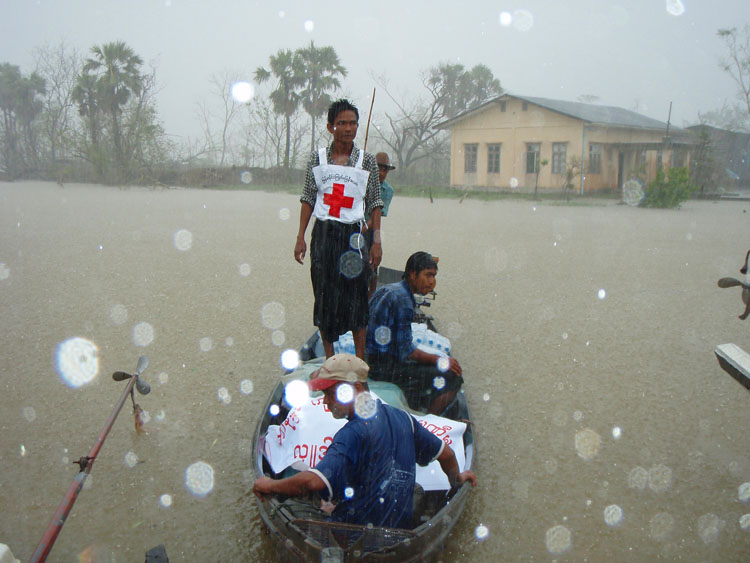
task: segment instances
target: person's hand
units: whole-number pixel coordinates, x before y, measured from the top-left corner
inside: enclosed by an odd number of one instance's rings
[[[477,486],[477,479],[475,474],[471,470],[467,470],[462,472],[457,476],[456,481],[456,485],[460,485],[467,481],[471,482],[473,488]]]
[[[295,245],[294,254],[295,260],[302,265],[306,254],[306,249],[307,247],[304,238],[298,238]]]
[[[370,248],[369,259],[370,265],[373,270],[377,268],[380,264],[382,259],[382,247],[380,242],[374,242]]]
[[[253,486],[253,492],[258,498],[262,502],[265,500],[263,496],[264,494],[267,495],[272,493],[272,487],[274,480],[268,477],[263,476],[257,479]]]

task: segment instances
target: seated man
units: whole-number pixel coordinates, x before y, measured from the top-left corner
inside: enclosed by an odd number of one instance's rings
[[[411,325],[416,305],[414,294],[426,294],[432,291],[436,285],[437,261],[427,252],[416,252],[409,257],[406,264],[403,281],[382,286],[373,294],[369,304],[369,319],[366,336],[366,353],[372,379],[395,383],[402,389],[411,408],[439,415],[452,403],[462,383],[462,371],[457,359],[426,352],[416,347],[413,342]]]
[[[437,458],[452,487],[469,480],[476,487],[476,477],[472,471],[460,472],[453,449],[424,428],[410,414],[374,399],[367,391],[366,381],[369,369],[365,362],[351,354],[337,354],[327,359],[315,378],[310,379],[310,389],[323,391],[325,404],[335,418],[345,418],[349,421],[335,435],[323,458],[314,468],[280,480],[262,477],[254,483],[253,492],[262,500],[264,494],[274,493],[297,497],[309,491],[317,491],[336,505],[331,518],[338,522],[396,528],[408,528],[413,510],[413,494],[415,482],[415,462],[423,466]]]

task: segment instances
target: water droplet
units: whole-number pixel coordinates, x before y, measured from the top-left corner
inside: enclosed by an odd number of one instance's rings
[[[720,532],[724,525],[724,522],[716,515],[712,513],[707,513],[698,518],[698,533],[700,537],[705,544],[714,543],[718,538]]]
[[[225,345],[228,347],[232,347],[234,343],[234,338],[232,337],[227,337],[225,340]]]
[[[251,266],[247,263],[243,263],[239,265],[239,272],[241,276],[246,277],[250,275],[251,271]]]
[[[481,542],[487,539],[489,535],[489,530],[484,524],[480,524],[476,527],[474,535],[476,539]]]
[[[75,337],[59,343],[56,354],[58,373],[65,384],[74,389],[91,382],[98,375],[99,367],[98,348],[94,343],[84,338]]]
[[[172,496],[168,494],[164,494],[160,496],[160,502],[159,500],[160,505],[164,508],[168,508],[171,507],[172,503]]]
[[[607,294],[605,289],[599,289],[597,293],[597,297],[601,300],[605,299]]]
[[[580,422],[584,419],[584,415],[581,410],[576,410],[573,414],[573,418],[576,422]]]
[[[624,516],[622,508],[615,504],[613,504],[606,507],[604,511],[604,519],[606,524],[611,527],[615,527],[619,525],[622,521]]]
[[[121,325],[126,322],[128,317],[128,313],[126,307],[120,304],[115,304],[110,310],[110,317],[115,325]]]
[[[237,81],[231,87],[231,94],[234,100],[239,103],[247,103],[254,97],[254,86],[248,82],[244,81]]]
[[[666,0],[666,10],[670,15],[675,16],[679,16],[683,15],[685,11],[685,7],[682,0]]]
[[[374,335],[375,341],[379,344],[385,346],[391,342],[391,331],[389,327],[385,326],[380,326],[376,328]]]
[[[591,429],[586,428],[576,433],[575,438],[575,448],[578,455],[583,459],[588,461],[594,458],[598,454],[601,442],[601,439],[598,433]]]
[[[168,373],[164,372],[161,372],[158,376],[158,380],[160,384],[167,384],[169,378]]]
[[[351,249],[358,250],[364,248],[365,244],[365,237],[360,233],[353,233],[349,238],[349,245]]]
[[[514,10],[512,20],[513,27],[519,31],[524,32],[529,31],[533,27],[534,23],[534,19],[532,13],[527,10],[520,9],[522,10]]]
[[[4,280],[9,278],[10,274],[10,271],[6,264],[0,262],[0,280]]]
[[[176,231],[173,237],[174,243],[175,248],[180,251],[186,251],[191,249],[193,241],[193,236],[191,232],[184,229]]]
[[[213,347],[213,342],[211,338],[209,337],[204,337],[200,339],[199,344],[200,350],[204,352],[209,352]]]
[[[294,380],[285,385],[285,398],[287,403],[294,408],[301,407],[306,404],[310,396],[309,388],[306,382],[301,380]]]
[[[631,488],[640,490],[644,490],[648,483],[649,474],[647,470],[643,467],[637,466],[630,471],[628,477],[628,484]]]
[[[198,497],[204,497],[212,491],[214,486],[214,471],[211,465],[203,461],[199,461],[188,466],[185,472],[185,486],[192,494]]]
[[[567,340],[568,338],[568,334],[569,333],[566,332],[562,333],[562,338],[563,340]]]
[[[33,422],[36,418],[36,413],[34,408],[30,406],[25,406],[27,407],[23,407],[22,412],[23,417],[29,422]]]
[[[738,499],[741,501],[746,503],[750,501],[750,482],[745,482],[739,486],[738,491]]]
[[[355,400],[354,411],[360,418],[367,419],[371,418],[377,413],[377,404],[370,393],[365,392],[356,396]]]
[[[252,174],[250,171],[244,170],[240,175],[240,181],[244,184],[250,184],[252,181]]]
[[[346,487],[344,491],[344,494],[347,499],[351,499],[354,495],[354,489],[351,487]]]
[[[612,434],[613,438],[617,440],[618,439],[621,437],[621,431],[620,427],[617,427],[617,426],[612,429]]]
[[[271,341],[273,345],[278,346],[282,346],[285,342],[285,333],[280,330],[274,330],[271,335]]]
[[[364,262],[359,253],[351,250],[342,254],[339,261],[339,270],[344,277],[351,279],[358,277],[363,272],[364,266]]]
[[[281,355],[281,364],[285,369],[290,370],[296,369],[299,365],[299,355],[297,351],[290,349],[286,349]]]
[[[148,322],[140,322],[133,327],[133,341],[136,346],[145,347],[151,344],[154,339],[154,329]]]
[[[135,466],[138,462],[138,460],[137,456],[134,452],[130,451],[129,451],[125,454],[124,458],[124,462],[127,467],[131,468]]]
[[[26,453],[26,449],[24,445],[22,443],[20,446],[20,453],[21,457],[25,457]]]
[[[290,210],[287,208],[281,208],[278,213],[278,216],[280,220],[285,221],[289,220],[291,215]]]
[[[739,522],[741,529],[745,531],[750,531],[750,514],[745,514],[740,517]]]
[[[306,32],[311,33],[314,29],[314,21],[310,20],[306,20],[304,23],[304,28]]]
[[[240,391],[245,395],[251,394],[253,392],[254,386],[252,381],[248,379],[246,379],[240,382]]]
[[[547,530],[545,538],[546,547],[551,554],[556,555],[565,553],[572,546],[572,535],[569,529],[562,525],[557,525]]]
[[[271,416],[277,416],[280,412],[280,407],[276,404],[274,404],[269,407],[269,412]]]
[[[231,403],[231,395],[226,387],[220,387],[217,391],[217,397],[223,404],[227,405]]]
[[[447,372],[450,366],[450,361],[448,358],[444,357],[440,357],[437,362],[436,366],[438,370],[444,373]],[[443,386],[445,382],[444,378],[443,377]]]
[[[490,400],[490,395],[488,393],[484,393],[483,398],[484,401],[487,402]]]
[[[659,464],[652,467],[649,471],[649,488],[653,491],[659,493],[666,491],[671,487],[673,477],[672,470],[664,464]]]
[[[509,12],[505,11],[501,11],[499,14],[499,24],[504,27],[509,27],[512,23],[512,14]]]
[[[262,307],[261,316],[263,326],[269,329],[280,329],[285,323],[285,309],[279,302],[269,302]]]
[[[336,389],[336,397],[338,402],[342,404],[346,404],[352,401],[354,397],[354,389],[352,385],[348,384],[341,384]]]

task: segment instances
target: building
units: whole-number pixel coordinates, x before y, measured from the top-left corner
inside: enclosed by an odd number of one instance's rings
[[[654,180],[658,166],[688,166],[690,142],[685,132],[660,121],[617,107],[505,94],[439,124],[438,128],[450,130],[451,147],[450,185],[456,187],[480,187],[534,191],[537,186],[540,191],[561,190],[565,184],[576,193],[619,190],[629,178],[638,178],[644,183]]]

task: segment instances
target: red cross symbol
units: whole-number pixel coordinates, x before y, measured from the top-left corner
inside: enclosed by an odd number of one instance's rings
[[[323,203],[330,206],[329,213],[332,217],[340,218],[340,212],[341,208],[346,208],[350,209],[353,207],[354,199],[353,197],[344,196],[344,184],[334,183],[333,186],[333,190],[331,194],[324,194]]]

